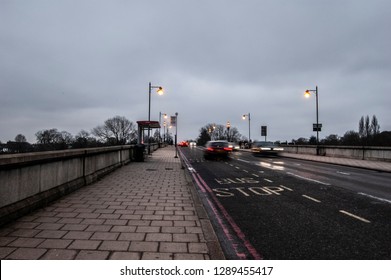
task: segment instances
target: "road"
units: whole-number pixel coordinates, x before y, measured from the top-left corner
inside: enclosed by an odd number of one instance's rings
[[[180,149],[181,156],[195,183],[199,194],[213,224],[227,259],[272,259],[276,260],[295,259],[299,260],[322,259],[391,259],[391,174],[334,165],[280,157],[255,157],[246,152],[233,152],[230,160],[204,160],[202,147]]]

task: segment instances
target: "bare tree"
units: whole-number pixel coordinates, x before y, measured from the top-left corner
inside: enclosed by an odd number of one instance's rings
[[[21,143],[23,142],[27,142],[26,137],[23,135],[22,134],[18,134],[15,138],[15,142]]]
[[[60,134],[57,129],[53,128],[54,129],[49,129],[38,131],[35,135],[37,139],[37,143],[42,144],[50,144],[59,143],[60,135]]]
[[[136,136],[135,125],[124,117],[116,116],[107,120],[106,120],[104,124],[96,127],[92,130],[92,134],[98,137],[105,142],[110,144],[117,145],[126,144],[126,142],[133,140]]]

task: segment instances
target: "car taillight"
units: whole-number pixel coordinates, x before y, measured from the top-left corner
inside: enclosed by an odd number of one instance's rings
[[[207,150],[210,151],[214,151],[214,149],[210,147],[208,147]]]
[[[226,147],[223,149],[226,151],[232,151],[232,148]]]

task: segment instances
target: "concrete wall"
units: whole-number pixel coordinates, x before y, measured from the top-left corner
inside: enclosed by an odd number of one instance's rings
[[[319,155],[326,156],[335,157],[339,157],[357,159],[368,160],[383,161],[387,161],[391,162],[391,148],[387,147],[372,147],[368,146],[366,147],[344,146],[319,146]],[[292,153],[317,155],[317,150],[316,146],[306,145],[288,145],[284,147],[284,152]]]
[[[118,146],[112,147],[45,152],[21,154],[5,155],[0,156],[0,225],[10,221],[32,210],[45,205],[58,198],[94,181],[115,169],[133,160],[134,150],[134,146]]]

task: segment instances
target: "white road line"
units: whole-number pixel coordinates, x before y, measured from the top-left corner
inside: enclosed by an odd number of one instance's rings
[[[249,171],[243,169],[244,172],[249,173]]]
[[[244,162],[246,163],[250,163],[250,161],[239,159],[236,160]]]
[[[369,197],[383,202],[391,203],[391,201],[383,198],[381,198],[367,194],[360,192],[357,194]]]
[[[337,171],[338,175],[339,174],[350,176],[350,173]]]
[[[236,166],[236,167],[234,168],[239,169],[241,168]]]
[[[255,177],[259,177],[259,175],[252,173],[254,174],[250,174]]]
[[[286,173],[289,175],[290,175],[306,180],[310,181],[324,185],[330,186],[330,184],[328,183],[323,182],[309,178],[305,177],[289,172]]]
[[[293,190],[285,186],[281,185],[279,186],[289,191],[293,191]]]
[[[264,179],[264,181],[271,183],[273,183],[273,181],[268,179]]]
[[[315,202],[320,203],[321,203],[321,201],[314,198],[306,195],[301,195],[304,197]]]
[[[361,217],[357,216],[353,214],[343,210],[340,210],[338,211],[344,214],[359,220],[366,223],[370,223],[370,221]]]

